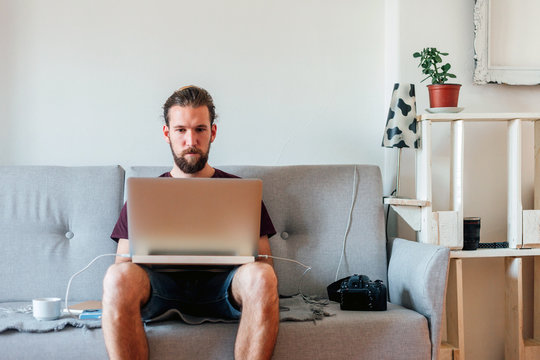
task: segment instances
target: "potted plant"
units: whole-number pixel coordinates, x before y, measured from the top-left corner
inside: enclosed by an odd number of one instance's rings
[[[449,63],[442,65],[442,56],[446,56],[449,54],[441,52],[435,48],[425,48],[420,52],[415,52],[413,55],[414,58],[420,58],[420,63],[419,65],[422,69],[422,73],[428,75],[422,82],[431,77],[432,84],[427,86],[429,92],[430,108],[451,107],[457,107],[458,103],[459,92],[461,85],[459,84],[447,84],[446,81],[450,78],[456,78],[456,75],[449,73],[451,66]]]

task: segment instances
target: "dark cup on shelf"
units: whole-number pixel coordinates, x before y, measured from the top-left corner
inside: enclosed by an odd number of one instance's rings
[[[477,250],[480,238],[480,217],[465,217],[463,221],[464,221],[463,226],[463,242],[464,240],[463,250]]]

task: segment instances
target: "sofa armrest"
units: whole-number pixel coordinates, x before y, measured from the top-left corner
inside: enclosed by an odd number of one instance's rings
[[[449,260],[449,249],[444,247],[429,244],[425,244],[397,238],[390,241],[388,252],[389,256],[388,277],[389,301],[416,311],[427,317],[432,346],[432,359],[437,359],[442,335],[441,329],[443,309],[445,297]]]

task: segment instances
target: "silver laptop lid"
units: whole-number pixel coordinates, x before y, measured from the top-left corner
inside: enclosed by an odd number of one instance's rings
[[[255,179],[225,179],[204,178],[188,179],[166,178],[129,178],[127,182],[128,203],[128,231],[132,258],[154,256],[223,256],[254,256],[257,252],[257,246],[260,233],[260,221],[262,194],[262,181]]]

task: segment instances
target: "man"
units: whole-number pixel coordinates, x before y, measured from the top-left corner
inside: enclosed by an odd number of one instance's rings
[[[148,345],[142,322],[157,317],[174,307],[184,314],[240,320],[234,351],[236,359],[267,359],[271,357],[278,332],[279,318],[279,309],[276,277],[270,260],[261,260],[237,267],[214,269],[210,271],[185,267],[176,267],[166,272],[161,269],[134,264],[127,258],[117,257],[116,263],[108,269],[104,281],[102,328],[108,353],[111,359],[148,359]],[[165,140],[170,146],[174,161],[172,170],[160,176],[177,178],[214,177],[236,177],[212,167],[207,163],[210,146],[216,137],[215,110],[212,98],[206,90],[193,86],[189,86],[180,89],[171,95],[163,106],[165,122],[163,133]],[[125,204],[111,237],[118,242],[117,254],[129,253],[126,206]],[[259,254],[270,254],[269,237],[276,233],[265,208],[262,203],[261,220],[261,236],[259,242]],[[191,300],[195,296],[205,296],[205,304],[185,299],[187,291]],[[215,300],[208,305],[208,296]],[[192,286],[195,280],[201,286]]]

